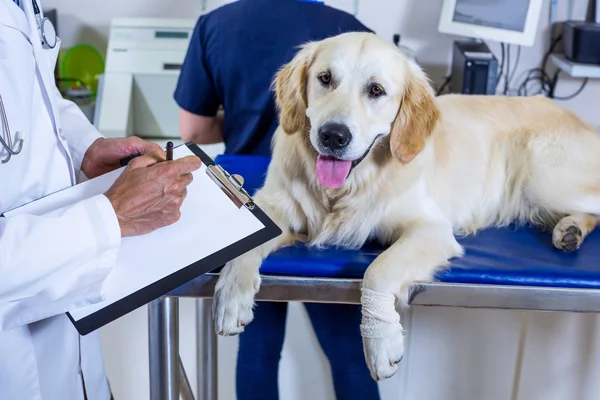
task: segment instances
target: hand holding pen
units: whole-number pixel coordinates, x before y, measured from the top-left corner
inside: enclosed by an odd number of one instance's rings
[[[188,156],[173,160],[173,142],[168,142],[166,152],[156,151],[144,155],[133,157],[128,163],[126,168],[113,185],[105,194],[112,204],[117,216],[123,237],[144,234],[179,221],[180,216],[180,208],[187,193],[187,186],[193,181],[192,172],[200,168],[201,164],[200,159],[196,156]]]

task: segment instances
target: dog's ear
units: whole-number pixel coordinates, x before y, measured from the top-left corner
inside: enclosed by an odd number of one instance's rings
[[[391,128],[390,139],[390,145],[392,154],[403,163],[408,163],[423,150],[440,116],[435,100],[435,95],[431,86],[423,71],[417,65],[410,65],[407,83],[400,104],[400,108]]]
[[[276,104],[279,111],[279,121],[284,131],[288,134],[292,134],[308,128],[309,121],[306,115],[306,110],[308,105],[306,89],[307,83],[307,71],[314,57],[316,42],[304,44],[290,62],[286,64],[277,73],[274,80]]]

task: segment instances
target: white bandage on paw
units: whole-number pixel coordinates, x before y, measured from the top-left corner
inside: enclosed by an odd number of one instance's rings
[[[378,338],[390,336],[402,330],[400,322],[400,317],[395,308],[395,296],[391,294],[377,292],[366,288],[361,288],[362,320],[360,327],[362,336],[366,338]]]

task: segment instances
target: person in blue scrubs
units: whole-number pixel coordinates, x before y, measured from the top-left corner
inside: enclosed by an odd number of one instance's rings
[[[352,31],[371,31],[351,15],[313,0],[239,0],[217,9],[199,18],[193,33],[174,96],[180,108],[180,132],[183,140],[202,144],[225,143],[225,154],[271,156],[271,137],[279,123],[271,87],[276,71],[293,58],[300,44]],[[378,400],[379,396],[377,384],[371,377],[364,358],[360,330],[361,313],[359,305],[318,304],[306,303],[305,306],[320,344],[330,363],[337,398],[347,400]],[[255,399],[269,400],[278,398],[278,367],[284,339],[287,308],[287,303],[261,302],[255,307],[253,322],[248,325],[240,336],[236,374],[237,400]],[[224,110],[224,119],[217,113],[222,106]]]

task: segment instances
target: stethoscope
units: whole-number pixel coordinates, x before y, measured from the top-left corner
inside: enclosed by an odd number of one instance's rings
[[[12,137],[6,113],[2,97],[0,94],[0,109],[2,124],[6,133],[6,141],[0,135],[0,142],[4,148],[8,153],[7,157],[3,161],[2,159],[2,164],[7,163],[10,159],[12,155],[16,155],[20,153],[22,149],[23,145],[23,139],[18,139],[16,144],[18,145],[16,150],[13,149]]]
[[[33,8],[36,20],[42,41],[43,48],[48,49],[53,49],[56,45],[57,41],[57,37],[55,29],[52,23],[49,18],[45,17],[42,18],[42,15],[38,6],[36,0],[32,0]]]
[[[55,29],[51,21],[47,17],[43,17],[37,4],[36,0],[32,0],[32,3],[36,21],[42,42],[42,47],[45,49],[54,49],[57,43],[57,37]],[[14,148],[12,135],[2,97],[0,94],[0,118],[2,121],[2,125],[6,134],[6,140],[0,136],[0,143],[2,146],[8,153],[7,157],[1,161],[3,165],[8,162],[12,156],[20,153],[23,146],[23,139],[17,139],[16,143],[16,149]]]

